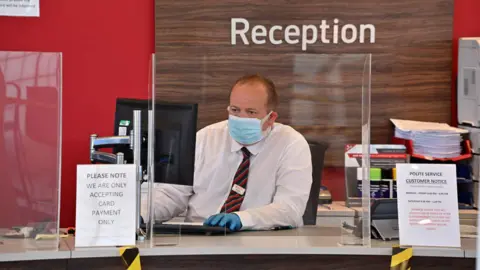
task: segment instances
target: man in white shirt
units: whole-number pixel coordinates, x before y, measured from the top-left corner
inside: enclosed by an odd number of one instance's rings
[[[205,225],[226,227],[233,231],[240,230],[255,230],[270,229],[274,227],[303,227],[303,216],[309,196],[312,180],[312,172],[311,155],[308,143],[302,135],[289,126],[274,122],[279,115],[275,111],[278,101],[278,97],[274,85],[270,80],[259,75],[251,75],[240,78],[234,85],[230,94],[229,119],[206,127],[197,132],[194,183],[193,187],[159,184],[155,185],[153,196],[154,219],[165,221],[177,216],[187,210],[186,221],[204,221]]]

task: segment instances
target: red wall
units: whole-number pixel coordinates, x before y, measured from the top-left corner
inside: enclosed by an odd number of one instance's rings
[[[61,226],[74,226],[75,216],[75,188],[76,164],[88,163],[89,147],[89,136],[92,132],[107,136],[112,133],[115,102],[116,97],[144,98],[148,96],[149,64],[150,54],[154,52],[154,0],[130,1],[125,0],[109,1],[87,0],[79,1],[57,0],[41,1],[40,18],[28,18],[0,17],[0,50],[63,52],[63,118]]]
[[[79,1],[50,0],[41,2],[41,18],[22,18],[0,17],[0,50],[63,51],[63,122],[61,226],[74,226],[75,214],[75,180],[76,164],[88,163],[89,134],[94,133],[105,135],[112,133],[115,97],[143,98],[147,96],[149,61],[150,54],[154,51],[154,0],[132,2],[127,0],[107,1],[89,0]],[[480,0],[475,0],[455,0],[453,44],[454,44],[452,73],[455,79],[457,60],[457,39],[463,36],[480,36]],[[456,96],[452,90],[452,121],[456,123]]]
[[[461,37],[480,37],[480,0],[455,0],[454,18],[453,41],[453,52],[452,83],[452,125],[457,125],[458,120],[457,117],[457,111],[456,80],[458,61],[457,63],[458,55],[458,39]]]

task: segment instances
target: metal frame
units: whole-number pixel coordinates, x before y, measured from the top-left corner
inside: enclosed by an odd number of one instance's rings
[[[143,172],[141,164],[141,146],[142,140],[141,133],[142,135],[141,124],[141,110],[135,110],[134,112],[133,129],[130,134],[130,136],[121,136],[99,137],[95,134],[90,135],[90,158],[91,162],[98,162],[110,164],[125,164],[124,157],[124,153],[113,154],[99,151],[97,149],[101,148],[112,147],[118,145],[129,145],[133,151],[134,163],[137,169],[136,178],[136,209],[137,213],[136,218],[136,232],[137,236],[143,236],[144,234],[140,228],[141,214],[140,210],[141,206],[141,185],[143,181]]]

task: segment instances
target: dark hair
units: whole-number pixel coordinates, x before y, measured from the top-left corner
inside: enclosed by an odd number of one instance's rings
[[[267,104],[266,104],[269,109],[273,111],[277,108],[279,102],[278,100],[278,96],[274,83],[269,79],[261,75],[257,74],[252,74],[254,75],[246,75],[238,79],[235,83],[232,88],[237,85],[248,83],[261,83],[265,88],[267,92]]]

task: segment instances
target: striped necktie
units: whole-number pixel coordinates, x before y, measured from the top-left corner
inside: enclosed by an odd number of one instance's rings
[[[245,196],[248,179],[250,159],[251,154],[247,148],[243,147],[241,150],[243,154],[243,160],[238,168],[234,178],[230,192],[228,197],[221,209],[221,213],[230,213],[239,210],[243,201]]]

